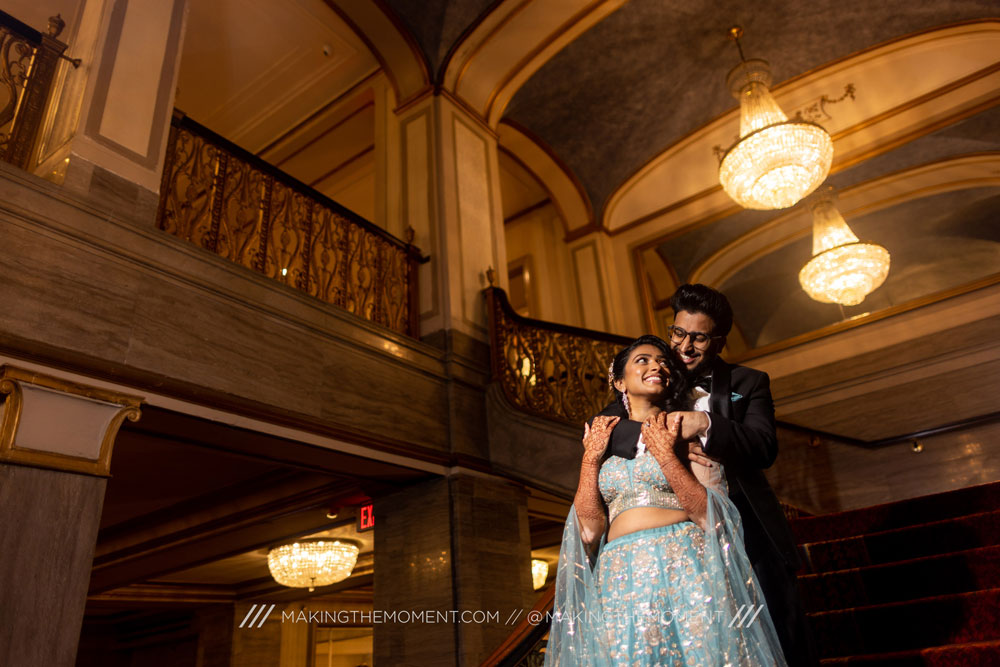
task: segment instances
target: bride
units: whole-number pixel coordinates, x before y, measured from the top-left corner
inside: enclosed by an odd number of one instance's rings
[[[785,665],[782,651],[743,546],[738,510],[729,500],[723,470],[717,465],[686,464],[687,446],[678,442],[681,415],[671,412],[688,408],[683,370],[666,343],[657,336],[641,336],[617,354],[609,370],[609,383],[627,419],[611,416],[607,409],[586,426],[579,486],[565,525],[556,580],[556,595],[545,659],[545,666],[678,665]]]

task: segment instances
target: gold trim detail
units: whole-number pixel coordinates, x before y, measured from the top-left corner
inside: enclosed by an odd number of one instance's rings
[[[877,321],[986,288],[1000,283],[1000,272],[954,288],[929,295],[901,304],[834,324],[787,339],[749,350],[730,359],[731,363],[739,363],[810,342],[831,335],[849,330],[859,326]]]
[[[484,105],[484,115],[488,121],[494,116],[494,108],[498,98],[503,90],[512,83],[517,76],[522,72],[549,47],[603,5],[607,4],[609,0],[594,0],[562,23],[543,40],[531,49],[509,69],[490,93]],[[497,114],[498,120],[502,113],[502,108]]]
[[[125,419],[135,422],[140,418],[143,397],[116,392],[80,384],[4,364],[0,369],[0,395],[6,395],[0,420],[0,461],[63,471],[88,474],[96,476],[109,476],[111,455],[115,438],[121,425]],[[15,443],[23,406],[22,384],[32,385],[83,398],[117,405],[121,407],[111,420],[102,439],[98,460],[57,453],[17,447]]]
[[[506,125],[532,143],[545,154],[566,177],[579,196],[587,213],[587,220],[584,226],[570,229],[570,221],[558,204],[557,199],[553,196],[553,202],[560,211],[566,231],[564,241],[569,242],[599,228],[599,227],[590,228],[595,225],[594,210],[593,205],[582,183],[573,171],[554,151],[547,143],[527,128],[509,118],[505,118],[500,122]],[[533,168],[519,158],[516,158],[545,188],[552,195],[548,187]],[[509,156],[516,157],[510,149],[503,146],[498,143],[498,147],[505,151]],[[580,230],[587,230],[580,235]]]

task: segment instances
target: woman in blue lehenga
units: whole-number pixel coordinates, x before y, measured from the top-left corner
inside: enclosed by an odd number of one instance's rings
[[[724,473],[718,464],[687,463],[687,446],[679,442],[680,415],[667,413],[687,407],[683,371],[665,342],[655,336],[642,336],[617,354],[609,370],[609,384],[630,418],[626,422],[602,413],[586,426],[579,488],[565,526],[557,575],[554,611],[545,657],[545,666],[755,665],[786,665],[778,640],[744,549],[738,511],[728,498]]]

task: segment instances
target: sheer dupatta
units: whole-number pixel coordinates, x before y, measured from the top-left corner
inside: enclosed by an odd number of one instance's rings
[[[555,583],[556,589],[548,641],[546,646],[544,667],[611,667],[609,652],[604,640],[606,631],[602,620],[601,607],[593,565],[605,544],[605,536],[601,537],[600,544],[592,560],[588,555],[580,533],[575,506],[571,506],[564,528]]]
[[[724,481],[721,491],[708,487],[708,508],[706,516],[704,567],[710,583],[710,596],[703,609],[673,609],[674,622],[679,622],[683,614],[701,614],[705,629],[704,641],[713,665],[786,666],[783,654],[763,597],[744,549],[739,512],[724,493]],[[571,507],[564,529],[556,580],[555,602],[544,664],[548,667],[609,667],[613,665],[607,643],[607,631],[597,585],[597,573],[593,566],[606,544],[603,536],[596,554],[590,559],[581,538],[575,510]]]

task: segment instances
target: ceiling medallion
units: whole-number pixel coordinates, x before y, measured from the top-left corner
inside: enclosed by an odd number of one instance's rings
[[[832,187],[825,187],[814,195],[811,204],[813,219],[813,256],[799,273],[799,280],[802,287],[812,299],[825,303],[837,303],[848,306],[860,304],[867,295],[882,285],[888,274],[890,263],[890,255],[884,247],[873,243],[861,242],[851,230],[835,205],[836,198]]]
[[[790,208],[821,184],[829,172],[833,154],[832,140],[826,130],[816,123],[800,119],[789,120],[770,93],[771,77],[769,65],[765,60],[745,60],[739,41],[743,29],[735,27],[730,30],[730,39],[736,41],[742,62],[727,75],[727,85],[734,96],[740,100],[740,139],[724,153],[720,166],[720,182],[727,193],[744,208],[764,210]]]
[[[350,540],[325,538],[310,538],[274,547],[268,552],[268,566],[271,574],[275,581],[284,586],[298,588],[307,588],[312,592],[316,587],[329,585],[345,579],[349,576],[355,567],[360,549],[358,544]]]

